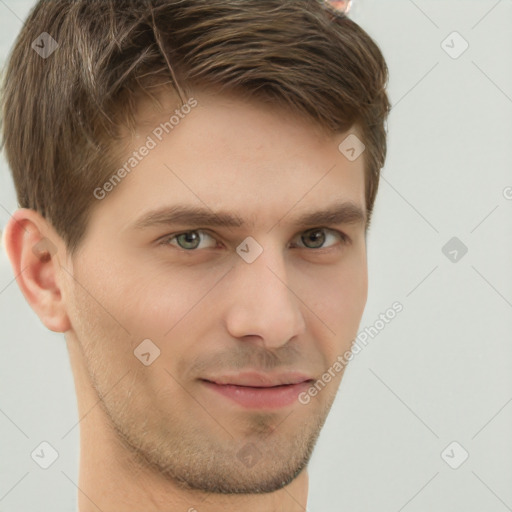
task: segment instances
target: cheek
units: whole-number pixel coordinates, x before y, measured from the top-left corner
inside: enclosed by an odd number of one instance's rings
[[[148,257],[147,260],[128,259],[123,263],[122,275],[118,280],[122,288],[119,292],[121,302],[124,302],[123,313],[136,325],[143,324],[161,337],[167,335],[171,336],[175,329],[183,330],[183,324],[188,325],[188,329],[193,329],[202,320],[207,319],[218,304],[219,295],[229,294],[224,285],[224,278],[230,271],[235,259],[219,261],[211,257],[196,255],[190,258],[170,254],[167,258],[163,250],[158,257]]]
[[[366,285],[360,281],[353,283],[342,278],[331,280],[328,287],[325,287],[321,293],[317,292],[314,301],[315,307],[311,307],[312,311],[316,313],[336,334],[344,337],[357,329],[363,313],[366,302]]]
[[[325,341],[324,350],[328,352],[330,360],[342,353],[350,347],[352,340],[356,337],[362,316],[366,305],[368,285],[366,261],[360,258],[357,263],[343,268],[330,269],[316,275],[316,279],[303,280],[302,296],[306,307],[305,312],[308,316],[309,329],[314,335],[315,339]]]
[[[307,305],[314,304],[330,319],[335,323],[350,323],[351,318],[358,322],[363,312],[367,299],[368,283],[367,266],[365,256],[358,251],[348,255],[346,259],[338,265],[319,267],[301,273],[297,278],[303,291],[304,300]]]
[[[161,266],[154,271],[148,270],[143,273],[138,270],[126,275],[122,272],[111,276],[112,283],[118,284],[115,292],[105,290],[102,299],[104,306],[126,330],[120,328],[110,315],[97,311],[102,316],[98,326],[98,335],[108,337],[112,347],[99,349],[106,359],[110,359],[117,366],[116,375],[125,368],[131,368],[135,365],[144,368],[148,386],[155,392],[164,381],[173,380],[164,372],[164,368],[180,380],[185,370],[182,364],[190,355],[194,340],[205,338],[204,332],[223,314],[212,301],[214,296],[214,287],[219,278],[215,272],[199,273],[191,269],[167,270]],[[149,366],[143,366],[134,353],[145,353],[149,351],[157,356]],[[148,339],[152,342],[143,342]]]
[[[73,328],[88,360],[97,367],[110,364],[108,373],[118,373],[112,371],[116,367],[123,368],[137,362],[133,355],[133,349],[138,340],[138,333],[134,331],[134,314],[132,307],[137,291],[133,286],[133,279],[126,273],[122,272],[122,266],[115,262],[101,260],[102,251],[97,251],[93,256],[87,259],[83,258],[79,265],[75,265],[72,298],[70,306],[70,314]]]
[[[179,273],[174,271],[153,276],[146,274],[139,279],[132,282],[123,290],[123,296],[119,298],[122,303],[119,313],[123,318],[129,330],[139,336],[150,338],[164,339],[187,326],[189,330],[195,323],[203,307],[208,306],[208,299],[207,292],[213,285],[208,285],[209,279],[199,278],[186,272]]]

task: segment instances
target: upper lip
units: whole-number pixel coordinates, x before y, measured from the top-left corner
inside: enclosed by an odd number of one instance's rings
[[[304,373],[292,372],[276,374],[268,374],[253,372],[245,372],[232,375],[225,375],[217,377],[211,377],[201,379],[220,385],[233,385],[253,387],[272,387],[282,385],[290,385],[312,380],[312,378]]]

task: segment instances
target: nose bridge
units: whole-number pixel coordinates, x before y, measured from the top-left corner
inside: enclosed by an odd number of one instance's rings
[[[238,262],[231,278],[231,289],[235,298],[231,305],[231,309],[228,316],[228,328],[233,336],[240,337],[249,335],[261,337],[266,345],[276,347],[286,343],[295,336],[303,332],[305,326],[300,306],[300,302],[290,288],[289,271],[287,267],[286,256],[281,248],[273,245],[267,241],[259,255],[250,263],[245,260],[243,255]],[[247,251],[255,250],[254,246]]]

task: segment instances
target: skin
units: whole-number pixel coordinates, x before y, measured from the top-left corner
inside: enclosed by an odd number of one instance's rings
[[[290,222],[302,213],[347,200],[365,209],[363,156],[351,162],[337,149],[347,133],[328,136],[309,122],[278,108],[196,91],[197,106],[103,200],[96,200],[80,250],[71,258],[62,239],[38,212],[19,208],[7,225],[4,241],[17,281],[28,302],[48,329],[65,334],[76,386],[81,444],[78,499],[80,512],[147,511],[304,511],[307,503],[309,457],[340,385],[342,371],[306,405],[297,402],[274,410],[247,409],[205,388],[201,378],[248,370],[263,372],[301,371],[316,380],[349,348],[356,335],[368,296],[365,223],[299,227]],[[206,228],[192,252],[183,240],[157,244],[166,236],[201,228],[196,225],[155,226],[142,230],[132,229],[133,222],[151,209],[178,203],[234,212],[253,225],[237,228]],[[150,130],[169,117],[144,100],[139,104],[137,132],[126,138],[127,155],[143,143]],[[148,337],[160,350],[160,356],[146,367],[134,355],[134,349]],[[237,254],[236,247],[250,235],[264,250],[250,265]],[[300,236],[313,227],[324,228],[323,250]],[[258,449],[257,462],[250,468],[237,454],[249,445]],[[44,237],[52,242],[56,250],[41,254],[31,250]],[[332,229],[344,232],[351,240],[345,245]]]

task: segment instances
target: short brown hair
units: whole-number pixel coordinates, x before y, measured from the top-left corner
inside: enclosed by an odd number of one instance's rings
[[[237,93],[260,101],[273,102],[301,115],[332,134],[358,126],[366,149],[364,154],[367,220],[368,227],[386,154],[386,120],[390,107],[386,92],[388,70],[381,51],[368,34],[353,21],[321,0],[40,0],[32,10],[18,37],[8,62],[2,86],[2,141],[15,184],[19,206],[36,210],[49,221],[63,239],[69,251],[73,254],[85,235],[88,217],[96,200],[92,191],[104,183],[120,163],[113,143],[120,138],[120,126],[133,126],[136,99],[140,93],[172,86],[184,105],[187,93],[197,86],[208,90]],[[49,33],[60,45],[49,57],[43,58],[30,47],[44,32]]]

